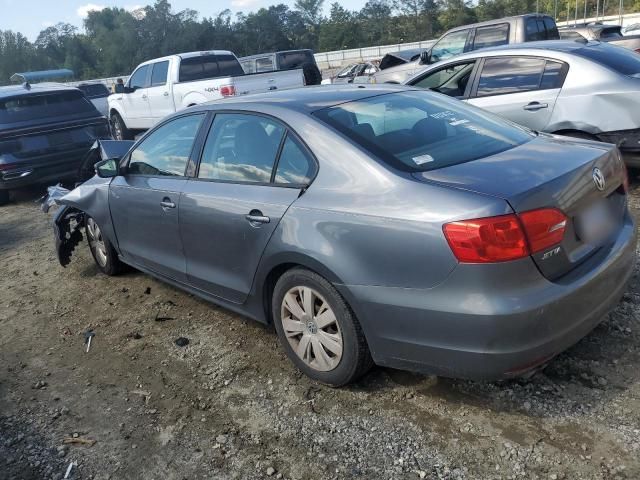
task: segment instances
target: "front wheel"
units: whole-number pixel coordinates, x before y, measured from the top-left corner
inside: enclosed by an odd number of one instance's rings
[[[101,229],[92,217],[86,216],[85,227],[90,250],[96,264],[102,273],[111,276],[118,274],[122,269],[122,264],[118,258],[115,250],[107,238],[103,234]]]
[[[366,373],[373,364],[364,334],[359,323],[342,297],[328,281],[316,273],[300,268],[295,268],[284,273],[275,286],[272,302],[272,311],[275,327],[280,341],[288,356],[301,371],[311,378],[327,385],[338,387],[354,381]]]
[[[116,112],[111,114],[110,121],[112,132],[113,137],[117,140],[132,140],[133,136],[130,130],[126,126],[123,120],[120,115]]]

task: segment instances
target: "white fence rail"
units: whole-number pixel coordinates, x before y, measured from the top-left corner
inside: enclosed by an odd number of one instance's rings
[[[640,23],[640,13],[636,13],[621,15],[614,15],[584,18],[584,17],[580,15],[581,11],[579,6],[578,11],[578,16],[575,15],[575,10],[570,10],[568,21],[558,21],[557,26],[572,26],[576,23],[580,24],[581,23],[600,22],[604,24],[619,25],[625,27],[633,24]],[[559,18],[564,18],[562,13],[559,11]]]
[[[388,53],[417,48],[428,48],[436,42],[432,40],[425,41],[381,46],[377,46],[337,51],[318,53],[315,54],[315,58],[318,65],[321,70],[338,68],[348,63],[378,59]]]

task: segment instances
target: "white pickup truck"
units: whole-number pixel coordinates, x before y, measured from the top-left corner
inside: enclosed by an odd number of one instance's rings
[[[231,51],[214,51],[194,52],[168,56],[144,62],[137,67],[124,85],[116,85],[116,92],[108,97],[109,116],[114,137],[118,140],[133,139],[137,131],[146,130],[168,115],[182,109],[209,101],[237,95],[243,95],[304,86],[303,69],[250,74],[245,74],[237,58]]]

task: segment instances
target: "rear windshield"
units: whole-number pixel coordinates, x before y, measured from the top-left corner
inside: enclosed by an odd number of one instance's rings
[[[527,131],[487,113],[458,101],[432,92],[409,91],[376,96],[317,111],[315,115],[348,137],[362,147],[396,168],[414,172],[432,170],[462,163],[496,154],[527,142],[533,135]]]
[[[310,63],[315,64],[315,60],[311,51],[307,50],[302,51],[284,52],[278,53],[278,65],[281,70],[295,69],[300,68],[305,64]]]
[[[623,75],[633,76],[640,74],[640,55],[630,50],[620,47],[603,44],[595,44],[586,46],[572,51],[574,53],[582,57],[592,60],[605,66]]]
[[[244,75],[244,71],[236,57],[232,55],[205,55],[181,59],[179,74],[179,82],[184,82],[207,79],[226,76],[239,76]]]
[[[23,95],[7,98],[0,99],[0,124],[9,124],[59,116],[59,117],[75,114],[99,114],[91,102],[79,91],[65,91],[61,92]]]

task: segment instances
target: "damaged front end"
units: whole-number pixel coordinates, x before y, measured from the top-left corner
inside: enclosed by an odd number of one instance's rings
[[[53,223],[56,253],[60,263],[64,268],[70,263],[72,254],[76,247],[83,239],[83,235],[81,230],[84,225],[84,212],[72,207],[66,206],[62,206],[56,213]]]

